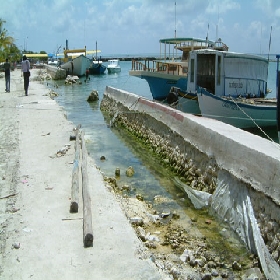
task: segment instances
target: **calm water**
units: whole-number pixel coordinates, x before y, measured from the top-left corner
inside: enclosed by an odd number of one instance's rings
[[[131,68],[131,62],[121,62],[121,73],[115,74],[109,74],[90,76],[90,80],[86,83],[85,78],[81,78],[82,85],[65,86],[63,81],[53,81],[47,85],[51,88],[57,83],[58,88],[52,88],[60,94],[56,99],[59,104],[65,109],[69,120],[76,125],[81,124],[86,136],[87,150],[105,175],[114,177],[116,167],[120,168],[121,172],[121,176],[119,182],[120,185],[127,184],[132,187],[132,194],[139,193],[143,195],[145,200],[152,201],[155,195],[161,195],[169,199],[165,203],[155,207],[160,211],[166,208],[177,211],[181,216],[183,222],[186,218],[186,214],[190,217],[194,216],[198,217],[198,226],[203,233],[210,239],[218,240],[222,250],[227,247],[224,243],[223,239],[219,234],[220,229],[218,224],[213,223],[211,228],[205,228],[205,219],[208,215],[202,211],[198,212],[192,208],[191,204],[187,198],[180,190],[176,188],[171,180],[172,174],[165,170],[155,157],[140,144],[139,144],[119,131],[108,126],[110,120],[102,114],[99,108],[106,85],[129,91],[147,98],[152,99],[147,81],[138,78],[129,76],[128,72]],[[276,73],[276,63],[271,63],[270,72],[269,88],[273,90],[269,97],[275,96]],[[86,100],[92,90],[97,90],[99,94],[99,102],[90,105]],[[135,175],[131,178],[125,177],[125,171],[130,164],[135,170]],[[105,162],[100,160],[100,156],[106,156]]]
[[[154,196],[159,194],[171,197],[174,195],[164,188],[174,188],[173,184],[167,180],[163,179],[163,174],[167,172],[158,164],[151,159],[149,154],[145,157],[144,147],[136,147],[134,142],[120,134],[116,129],[112,130],[108,125],[110,120],[105,118],[99,108],[106,85],[126,90],[138,94],[147,98],[151,98],[149,87],[145,80],[129,76],[128,72],[131,68],[131,62],[120,62],[122,68],[121,73],[111,74],[97,75],[90,75],[90,80],[85,83],[85,78],[81,78],[82,85],[65,86],[64,81],[54,82],[60,86],[54,90],[60,94],[56,99],[59,104],[63,107],[67,113],[68,119],[76,125],[81,124],[85,132],[86,136],[87,149],[91,156],[101,168],[105,175],[114,177],[116,167],[120,167],[121,175],[120,184],[127,183],[133,187],[135,191],[144,195],[146,199],[151,200]],[[89,104],[86,100],[92,90],[97,90],[99,94],[99,102]],[[129,165],[134,167],[136,172],[134,177],[128,180],[125,175],[125,171]],[[105,156],[107,161],[100,161],[100,156]],[[162,181],[165,181],[164,187],[160,186]],[[145,189],[149,189],[148,193]],[[49,84],[49,87],[53,86]]]
[[[64,108],[68,115],[68,119],[76,125],[81,124],[85,131],[88,149],[91,155],[100,166],[105,175],[114,176],[115,168],[119,167],[123,173],[129,165],[135,166],[136,172],[132,184],[137,186],[138,192],[144,192],[148,199],[152,199],[153,195],[161,190],[161,183],[163,179],[167,188],[173,188],[173,184],[164,179],[166,170],[161,170],[161,166],[152,161],[149,155],[145,159],[145,151],[140,147],[135,148],[135,142],[129,143],[130,139],[123,139],[121,134],[117,130],[113,130],[107,126],[110,120],[105,119],[99,108],[106,85],[129,91],[147,98],[152,99],[149,87],[146,81],[135,77],[129,76],[128,72],[131,68],[131,61],[121,61],[120,64],[122,69],[120,73],[114,74],[110,74],[98,75],[90,75],[90,80],[85,83],[85,78],[81,78],[82,85],[65,86],[63,81],[52,81],[60,87],[53,89],[60,94],[56,99],[59,104]],[[276,62],[270,62],[268,86],[272,91],[268,97],[275,97],[276,79]],[[99,102],[90,105],[86,100],[92,90],[97,90],[99,94]],[[99,160],[102,154],[108,159],[103,162]],[[150,191],[155,189],[149,194],[144,190],[148,187]],[[49,87],[53,87],[54,84],[47,83]],[[275,130],[275,138],[277,134]],[[272,131],[272,138],[274,132]],[[165,195],[168,195],[169,191]]]

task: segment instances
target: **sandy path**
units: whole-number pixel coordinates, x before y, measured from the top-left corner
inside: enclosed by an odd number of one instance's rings
[[[80,211],[76,214],[69,214],[73,162],[74,156],[74,142],[68,141],[74,126],[65,119],[63,111],[48,95],[48,89],[38,82],[30,81],[29,96],[24,96],[23,83],[19,70],[15,70],[11,75],[11,93],[5,93],[4,79],[0,79],[0,217],[0,242],[1,247],[0,268],[0,279],[165,279],[155,267],[133,230],[115,198],[114,193],[110,192],[104,183],[101,175],[92,159],[88,157],[88,171],[90,190],[92,201],[93,227],[94,240],[93,247],[84,248],[83,241],[82,199],[80,197]],[[56,152],[70,143],[71,147],[64,156],[56,157]],[[31,79],[35,77],[37,70],[33,70]],[[8,198],[4,197],[11,194],[16,194]]]

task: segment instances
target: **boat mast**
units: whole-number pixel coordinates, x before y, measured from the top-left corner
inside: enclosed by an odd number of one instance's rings
[[[97,40],[96,42],[96,62],[97,60]]]
[[[272,29],[272,25],[271,27],[270,36],[269,42],[269,46],[268,57],[268,62],[269,60],[270,51],[271,41]]]
[[[175,32],[174,37],[176,40],[176,0],[175,3]],[[176,59],[177,57],[177,43],[175,40],[176,48]],[[174,57],[174,52],[173,54],[173,59]]]

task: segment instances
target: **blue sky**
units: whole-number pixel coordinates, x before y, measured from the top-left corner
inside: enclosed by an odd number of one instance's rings
[[[119,54],[154,54],[159,53],[159,39],[174,37],[176,28],[176,37],[186,37],[205,38],[208,31],[209,39],[214,40],[219,36],[228,46],[231,51],[250,53],[260,53],[265,54],[269,52],[269,39],[271,34],[270,54],[280,53],[280,0],[274,0],[141,0],[13,0],[1,1],[0,18],[6,21],[4,26],[10,35],[16,38],[16,43],[20,49],[25,47],[29,50],[36,52],[44,50],[49,53],[54,52],[61,46],[65,47],[67,38],[70,49],[85,47],[94,51],[97,40],[98,47],[101,51],[100,55]]]

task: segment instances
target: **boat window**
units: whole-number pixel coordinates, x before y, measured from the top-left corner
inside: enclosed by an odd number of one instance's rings
[[[190,82],[194,82],[194,60],[192,57],[191,62],[191,69]]]
[[[197,85],[207,89],[209,92],[214,93],[215,91],[215,54],[201,54],[197,56]]]

